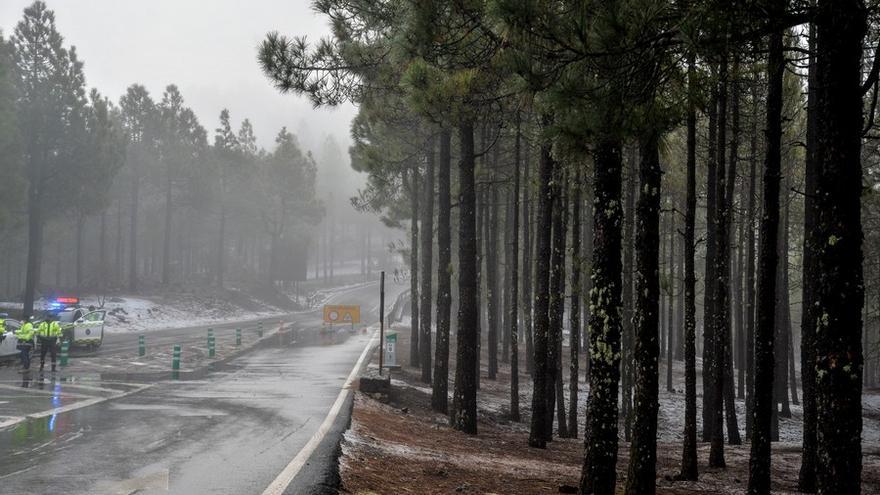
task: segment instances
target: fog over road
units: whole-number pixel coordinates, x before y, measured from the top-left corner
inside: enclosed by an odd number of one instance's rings
[[[54,378],[34,372],[24,379],[10,367],[0,369],[0,416],[28,419],[0,431],[0,485],[3,493],[39,493],[62,492],[67,494],[118,493],[210,493],[227,494],[262,493],[311,439],[340,395],[340,390],[373,335],[357,334],[341,344],[314,346],[272,346],[253,349],[205,373],[184,374],[180,381],[164,376],[150,379],[118,381],[98,378],[95,374],[74,375],[64,371]],[[284,493],[318,493],[326,478],[338,437],[345,427],[351,396],[347,397],[341,414],[317,449]],[[361,304],[363,318],[370,324],[378,319],[378,284],[371,284],[334,293],[328,303]],[[114,355],[136,346],[137,335],[112,335],[105,349],[88,359],[99,362],[103,354],[111,362]],[[204,338],[206,327],[152,333],[150,337],[162,343]],[[295,326],[320,325],[320,310],[284,317]],[[386,309],[404,289],[404,284],[387,284]],[[214,326],[219,339],[224,337],[224,326]],[[77,404],[87,406],[64,412],[64,408]]]

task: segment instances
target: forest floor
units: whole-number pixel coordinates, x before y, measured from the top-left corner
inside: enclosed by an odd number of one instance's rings
[[[509,419],[510,382],[509,365],[500,363],[496,381],[487,379],[487,346],[484,342],[481,364],[481,386],[478,396],[479,422],[477,436],[466,435],[449,428],[447,416],[433,412],[430,407],[430,385],[421,383],[418,370],[407,366],[393,373],[391,396],[372,396],[358,392],[355,397],[351,428],[345,435],[340,459],[341,493],[361,495],[374,494],[527,494],[576,493],[583,459],[583,439],[555,439],[545,450],[527,447],[531,393],[531,378],[523,372],[520,376],[520,405],[522,421],[514,422]],[[661,494],[731,494],[744,492],[748,479],[749,444],[725,447],[727,469],[708,469],[708,443],[700,443],[698,448],[700,479],[696,482],[672,481],[680,467],[684,406],[682,362],[675,362],[673,368],[674,392],[667,392],[665,386],[665,365],[661,364],[659,429],[658,434],[657,492]],[[800,462],[800,408],[792,405],[792,417],[780,419],[781,442],[773,444],[773,491],[780,494],[795,493]],[[865,390],[864,398],[863,471],[863,493],[880,493],[880,390]],[[624,485],[628,460],[628,451],[621,426],[621,440],[618,455],[618,489]],[[398,330],[398,363],[409,363],[409,329],[401,326]],[[582,435],[587,387],[581,372],[579,387],[578,427]],[[450,396],[453,386],[455,344],[452,340],[450,365]],[[737,400],[740,433],[744,435],[743,402]]]

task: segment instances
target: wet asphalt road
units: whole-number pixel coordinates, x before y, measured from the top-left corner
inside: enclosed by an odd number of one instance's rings
[[[341,344],[324,346],[293,346],[259,348],[238,357],[195,379],[156,379],[133,383],[48,374],[13,375],[9,369],[0,374],[0,416],[30,418],[0,430],[0,493],[130,494],[134,493],[225,494],[262,493],[318,430],[371,336],[358,333]],[[321,484],[333,482],[327,477],[339,435],[347,426],[350,396],[338,420],[285,493],[321,493]],[[361,304],[365,320],[377,320],[378,286],[371,285],[343,291],[330,299],[333,303]],[[310,325],[321,321],[318,311],[286,318],[298,325]],[[192,329],[168,331],[168,338],[179,339],[187,332],[196,332],[201,339],[205,326]],[[393,301],[404,287],[391,285],[385,301]]]

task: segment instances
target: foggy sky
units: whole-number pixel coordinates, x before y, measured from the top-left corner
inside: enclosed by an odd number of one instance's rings
[[[178,84],[188,106],[193,108],[212,141],[221,109],[229,108],[235,128],[244,117],[251,118],[261,147],[272,149],[276,133],[284,126],[299,135],[302,145],[313,149],[319,146],[325,134],[332,134],[345,153],[349,145],[349,124],[357,109],[349,105],[336,109],[313,109],[306,98],[278,93],[260,71],[256,58],[258,45],[268,31],[275,30],[291,35],[307,35],[312,41],[330,32],[326,20],[311,12],[309,0],[47,0],[48,7],[55,11],[58,30],[65,38],[65,46],[75,45],[84,63],[87,86],[97,88],[116,103],[129,85],[136,82],[145,85],[155,100],[160,100],[164,87],[171,83]],[[0,27],[7,39],[22,16],[22,10],[34,0],[1,0],[0,5]]]

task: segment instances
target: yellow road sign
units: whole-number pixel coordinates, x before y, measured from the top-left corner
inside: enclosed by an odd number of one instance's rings
[[[323,311],[323,318],[325,323],[336,324],[356,324],[360,323],[360,306],[356,305],[325,305]]]

